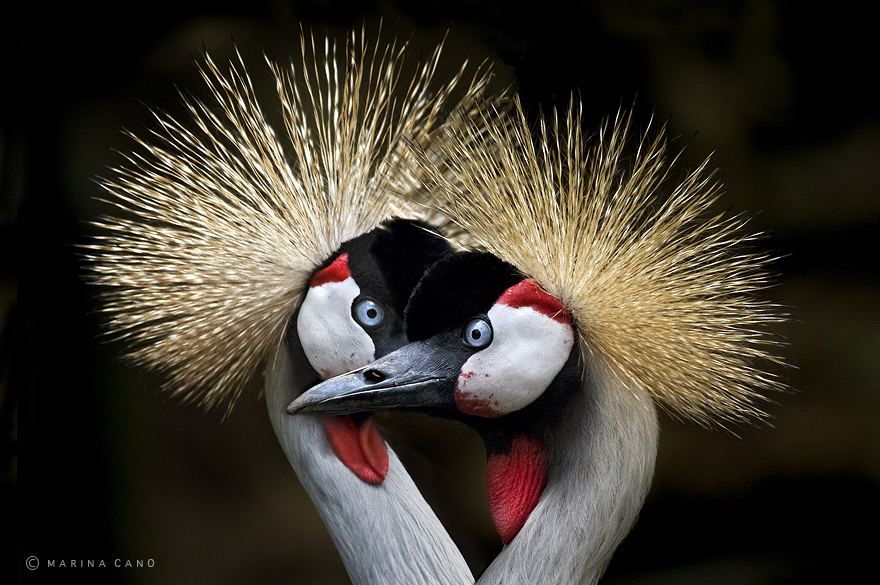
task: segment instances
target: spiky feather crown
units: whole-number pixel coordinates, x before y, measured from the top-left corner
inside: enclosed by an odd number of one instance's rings
[[[285,327],[300,301],[308,275],[342,243],[372,229],[391,216],[414,217],[417,213],[396,195],[416,189],[420,171],[401,157],[401,145],[407,141],[428,141],[445,120],[458,124],[486,86],[490,73],[481,66],[460,103],[451,103],[452,92],[460,83],[466,63],[449,82],[434,88],[442,43],[409,81],[400,78],[406,44],[368,42],[364,31],[352,33],[341,51],[328,38],[322,44],[302,33],[302,67],[285,69],[269,61],[283,117],[283,132],[277,132],[266,119],[240,55],[225,74],[208,55],[199,70],[219,108],[183,97],[192,121],[185,123],[157,113],[158,128],[146,139],[133,137],[143,151],[127,156],[128,163],[102,182],[112,204],[124,217],[106,217],[95,223],[104,232],[87,246],[89,278],[104,286],[102,311],[108,318],[109,333],[131,345],[128,354],[135,364],[166,373],[171,393],[209,407],[224,403],[230,407],[260,363],[280,345]]]
[[[757,236],[743,232],[745,218],[706,215],[720,194],[720,185],[708,171],[708,159],[673,189],[665,201],[658,197],[676,159],[668,162],[663,128],[652,141],[644,134],[632,159],[625,156],[631,116],[621,113],[592,139],[583,135],[580,110],[574,104],[562,122],[556,112],[533,133],[518,101],[510,116],[486,109],[484,123],[465,125],[429,146],[413,152],[427,166],[427,187],[435,207],[469,233],[474,242],[536,280],[569,309],[576,324],[585,365],[601,369],[627,388],[641,388],[670,413],[705,424],[763,420],[763,392],[785,387],[774,375],[761,372],[753,363],[762,360],[781,363],[770,351],[775,342],[760,330],[767,324],[784,320],[777,305],[757,299],[756,293],[769,286],[765,269],[770,257],[747,249]],[[446,164],[442,169],[428,161],[439,157]]]

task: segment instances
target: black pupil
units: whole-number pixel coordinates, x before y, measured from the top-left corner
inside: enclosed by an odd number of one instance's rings
[[[374,308],[370,308],[367,310],[367,314],[368,318],[372,319],[376,318],[377,314],[377,310]]]
[[[473,329],[471,335],[471,337],[475,340],[479,340],[481,336],[481,333],[479,329]]]

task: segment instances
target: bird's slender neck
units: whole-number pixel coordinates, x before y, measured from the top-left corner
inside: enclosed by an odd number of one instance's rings
[[[658,425],[655,408],[648,395],[618,386],[607,376],[600,376],[594,368],[594,375],[578,382],[554,424],[542,425],[548,472],[547,482],[536,505],[520,531],[492,563],[477,583],[482,584],[508,584],[554,583],[562,585],[595,583],[602,575],[615,549],[633,525],[646,495],[652,478],[658,439]]]
[[[317,377],[305,358],[295,334],[290,336],[266,371],[266,397],[271,423],[287,457],[324,521],[336,545],[354,585],[449,585],[474,584],[474,579],[461,554],[409,476],[395,453],[388,448],[389,468],[384,481],[378,485],[371,485],[361,480],[338,459],[328,440],[320,416],[288,416],[285,408],[304,388],[294,385]]]

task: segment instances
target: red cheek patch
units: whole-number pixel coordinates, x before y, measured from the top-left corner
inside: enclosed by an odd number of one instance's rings
[[[535,438],[520,434],[513,437],[510,451],[505,454],[494,454],[489,456],[487,467],[487,484],[490,513],[496,529],[504,544],[509,544],[518,533],[537,504],[547,480],[548,467],[542,442]]]
[[[543,314],[560,323],[571,325],[571,318],[568,311],[559,300],[543,291],[534,279],[524,279],[517,284],[507,289],[496,302],[514,308],[529,307]]]
[[[351,273],[348,266],[348,253],[343,253],[333,262],[325,268],[315,273],[310,282],[310,287],[317,287],[330,282],[341,282],[351,277]]]
[[[463,413],[485,418],[496,418],[502,416],[504,413],[500,411],[500,407],[498,402],[492,393],[487,399],[463,388],[467,381],[477,375],[475,372],[461,372],[454,393],[454,400],[459,411]],[[483,375],[488,378],[488,373]]]
[[[365,482],[376,485],[381,484],[387,474],[389,463],[388,453],[384,441],[369,418],[359,425],[348,415],[323,417],[325,432],[337,457],[354,473]]]

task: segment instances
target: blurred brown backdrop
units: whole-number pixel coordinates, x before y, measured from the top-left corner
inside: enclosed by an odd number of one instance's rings
[[[496,58],[500,84],[514,82],[533,114],[579,94],[591,124],[633,102],[642,127],[652,115],[668,124],[691,169],[711,151],[726,173],[725,207],[755,215],[752,226],[769,233],[766,246],[784,256],[775,266],[781,281],[771,297],[793,307],[795,322],[778,330],[790,343],[783,353],[797,367],[786,374],[799,394],[779,397],[773,429],[736,428],[738,436],[693,428],[664,417],[655,483],[638,524],[616,555],[603,582],[611,584],[781,584],[843,581],[873,568],[880,503],[880,264],[875,240],[880,223],[880,109],[874,88],[878,51],[872,17],[852,0],[808,8],[799,2],[658,0],[564,4],[548,0],[515,8],[499,0],[443,2],[432,1],[187,3],[158,1],[125,5],[18,5],[22,12],[4,17],[3,121],[0,130],[3,346],[2,358],[3,526],[17,536],[17,547],[4,556],[4,567],[22,583],[71,582],[161,584],[344,583],[348,581],[329,536],[286,462],[268,423],[258,387],[227,418],[174,404],[156,391],[161,380],[127,368],[116,359],[119,347],[99,341],[92,289],[83,285],[76,246],[91,229],[83,222],[104,211],[94,180],[132,144],[119,130],[150,126],[150,107],[179,111],[178,87],[205,96],[193,61],[204,48],[221,57],[239,47],[257,79],[265,74],[262,52],[279,59],[296,52],[300,24],[333,34],[383,18],[418,47],[431,48],[451,26],[446,62],[452,68],[465,56]],[[390,437],[478,573],[499,547],[485,509],[481,445],[463,428],[418,417],[387,419]],[[28,556],[67,562],[67,568],[25,570]],[[152,568],[115,569],[114,560],[155,561]],[[105,560],[106,569],[71,569],[71,561]]]

